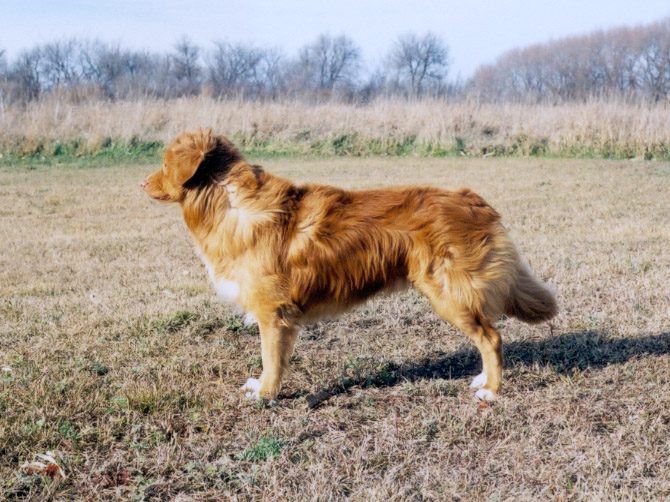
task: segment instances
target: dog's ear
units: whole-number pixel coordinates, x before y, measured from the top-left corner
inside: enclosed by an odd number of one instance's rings
[[[225,176],[229,171],[231,167],[244,159],[242,155],[234,144],[222,136],[215,136],[214,146],[205,156],[192,179],[188,182],[194,181],[197,185],[198,180],[212,180],[216,182],[222,181]]]
[[[232,165],[241,160],[242,156],[237,148],[223,136],[215,136],[211,129],[203,130],[201,129],[193,133],[183,133],[168,149],[166,153],[166,164],[172,166],[175,171],[176,181],[180,186],[199,185],[208,180],[218,180],[227,172]]]
[[[217,143],[216,138],[210,128],[204,131],[201,129],[196,132],[182,134],[167,148],[165,156],[165,163],[169,166],[169,170],[174,182],[179,186],[183,186],[196,172],[199,166],[211,151],[215,149]]]

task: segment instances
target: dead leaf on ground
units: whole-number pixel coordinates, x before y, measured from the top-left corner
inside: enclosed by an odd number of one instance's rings
[[[23,464],[20,469],[26,474],[31,475],[37,475],[46,476],[57,481],[61,480],[66,478],[66,474],[60,466],[55,458],[57,455],[53,452],[50,451],[45,454],[37,454],[36,456],[44,462],[38,460]]]

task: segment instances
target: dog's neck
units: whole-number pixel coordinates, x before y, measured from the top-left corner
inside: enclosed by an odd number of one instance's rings
[[[287,181],[269,174],[255,166],[251,166],[245,162],[236,163],[220,180],[214,179],[209,183],[188,192],[182,203],[182,210],[185,222],[192,234],[195,242],[200,250],[210,261],[235,258],[256,245],[260,233],[258,228],[265,224],[276,222],[278,217],[285,212],[285,202],[286,194],[293,185]]]

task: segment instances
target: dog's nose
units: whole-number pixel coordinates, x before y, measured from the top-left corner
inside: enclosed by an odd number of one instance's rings
[[[148,183],[147,179],[144,179],[140,184],[140,185],[142,189],[146,189]]]

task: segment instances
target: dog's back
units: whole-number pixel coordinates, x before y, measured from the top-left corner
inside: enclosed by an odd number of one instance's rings
[[[303,196],[295,212],[292,230],[286,238],[285,267],[293,301],[305,313],[318,306],[320,311],[337,312],[353,305],[379,291],[406,283],[441,296],[445,293],[455,299],[465,299],[472,309],[493,321],[503,312],[535,323],[543,317],[551,316],[553,295],[541,300],[544,307],[535,305],[525,292],[545,291],[521,261],[502,224],[498,213],[469,188],[453,192],[427,187],[390,188],[377,190],[347,191],[331,187],[310,185],[302,189]]]

